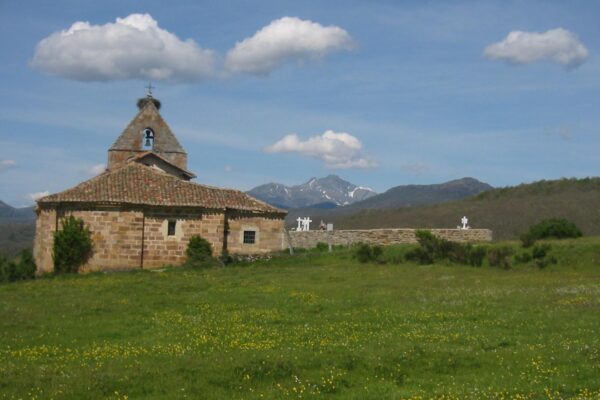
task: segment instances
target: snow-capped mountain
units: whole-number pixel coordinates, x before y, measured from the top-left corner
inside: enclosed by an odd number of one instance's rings
[[[368,188],[355,185],[342,179],[336,175],[330,175],[323,178],[312,178],[304,184],[289,187],[278,183],[271,183],[259,186],[248,191],[248,194],[275,206],[283,208],[295,208],[313,206],[313,207],[330,208],[337,206],[348,205],[358,201],[364,200],[377,194],[376,192]]]

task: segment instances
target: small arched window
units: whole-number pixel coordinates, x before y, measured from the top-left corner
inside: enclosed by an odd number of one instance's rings
[[[142,130],[142,148],[145,150],[153,150],[154,144],[154,133],[152,129],[148,127]]]

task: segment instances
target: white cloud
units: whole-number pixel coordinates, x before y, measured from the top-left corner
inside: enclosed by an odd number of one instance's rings
[[[293,17],[283,17],[272,22],[258,31],[253,36],[236,43],[235,47],[228,52],[225,62],[226,67],[229,71],[265,75],[281,64],[288,60],[300,60],[319,57],[334,51],[351,49],[354,45],[352,38],[344,29],[336,26],[323,26],[318,23]]]
[[[567,67],[576,67],[585,62],[589,54],[588,50],[575,34],[562,28],[557,28],[541,33],[534,32],[514,31],[510,32],[505,39],[499,42],[492,44],[485,48],[484,55],[491,60],[501,60],[517,64],[527,64],[539,61],[549,61]]]
[[[420,162],[415,162],[417,163],[408,164],[404,164],[400,166],[401,169],[407,172],[416,174],[417,175],[427,172],[430,170],[430,166],[424,163]]]
[[[41,192],[36,192],[28,194],[26,197],[31,200],[36,201],[41,198],[49,195],[51,193],[48,191],[45,191]]]
[[[3,172],[15,166],[16,164],[17,163],[13,160],[7,159],[3,160],[0,160],[0,172]]]
[[[156,21],[148,14],[132,14],[124,18],[117,18],[115,22],[102,25],[93,25],[88,22],[75,22],[69,29],[54,33],[39,42],[30,65],[34,68],[50,74],[81,81],[102,81],[136,79],[179,81],[200,81],[213,77],[215,58],[213,51],[200,48],[192,39],[181,40],[175,35],[159,27]]]
[[[233,172],[233,167],[228,165],[227,164],[224,168],[224,172],[230,173],[228,172]]]
[[[371,168],[376,166],[376,163],[361,154],[362,144],[359,139],[347,133],[338,133],[328,130],[321,135],[311,137],[303,141],[295,134],[290,134],[285,136],[280,140],[264,149],[267,153],[274,153],[293,152],[323,160],[328,167],[337,168]]]
[[[89,175],[91,175],[95,176],[105,172],[106,168],[106,165],[104,164],[97,164],[93,166],[88,168],[87,171]]]
[[[94,165],[83,165],[76,168],[77,172],[82,175],[94,177],[106,171],[106,164],[96,164]]]

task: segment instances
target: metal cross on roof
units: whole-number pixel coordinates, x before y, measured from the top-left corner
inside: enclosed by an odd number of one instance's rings
[[[150,97],[152,97],[152,89],[156,87],[154,85],[153,87],[150,81],[148,84],[149,85],[145,87],[148,91],[147,90],[147,95]]]

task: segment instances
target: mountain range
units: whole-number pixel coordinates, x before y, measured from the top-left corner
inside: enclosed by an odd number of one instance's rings
[[[304,210],[292,210],[286,221],[289,227],[295,226],[292,213],[305,212],[302,216],[310,216],[313,221],[323,220],[334,225],[334,229],[412,228],[454,228],[459,225],[462,216],[467,216],[471,228],[487,228],[493,231],[494,240],[516,239],[532,225],[546,218],[564,218],[573,222],[583,231],[584,235],[600,235],[600,178],[585,178],[583,179],[565,179],[533,182],[512,187],[491,189],[476,195],[461,199],[418,207],[382,208],[377,209],[363,208],[350,213],[341,213],[336,210],[313,210],[309,213]]]
[[[250,195],[277,207],[285,209],[307,207],[324,208],[333,208],[350,204],[367,199],[376,195],[377,193],[368,188],[356,185],[342,179],[336,175],[330,175],[323,178],[312,178],[303,184],[292,186],[288,186],[278,183],[269,183],[254,188],[247,192]]]
[[[474,228],[488,228],[493,230],[495,240],[516,238],[530,226],[544,218],[566,218],[576,223],[586,235],[600,235],[600,215],[599,211],[600,187],[600,178],[566,179],[542,181],[505,188],[494,188],[473,178],[465,178],[436,185],[408,185],[395,187],[379,195],[368,194],[366,199],[343,206],[336,205],[354,197],[349,194],[357,187],[332,175],[331,179],[312,179],[297,188],[313,207],[307,208],[290,209],[286,221],[289,226],[294,226],[296,216],[309,216],[315,221],[333,222],[336,229],[358,229],[403,227],[420,228],[455,228],[460,222],[460,218],[465,214],[469,219],[469,225]],[[33,207],[16,209],[0,201],[0,254],[14,254],[21,249],[31,247],[35,228]],[[333,199],[328,187],[322,183],[339,180],[347,184],[335,202],[321,203],[323,192]],[[312,200],[302,192],[316,193]],[[361,192],[355,190],[354,196]]]
[[[19,222],[34,221],[36,217],[33,206],[29,207],[21,208],[16,208],[11,206],[7,204],[0,200],[0,223],[9,222]]]
[[[410,207],[421,206],[440,203],[457,200],[471,196],[493,189],[491,185],[469,177],[454,180],[439,184],[419,185],[404,185],[393,187],[385,192],[353,204],[347,207],[347,210],[352,211],[360,209],[388,209],[402,207]]]
[[[17,255],[22,249],[31,248],[35,231],[35,221],[36,215],[34,211],[34,207],[19,208],[15,208],[1,201],[0,202],[0,256],[4,255],[10,257]]]
[[[394,187],[383,193],[379,194],[368,188],[356,185],[342,179],[335,175],[330,175],[324,178],[312,178],[305,183],[295,186],[288,186],[278,183],[271,183],[259,186],[247,192],[249,194],[272,205],[289,210],[289,217],[295,220],[298,215],[309,215],[316,210],[329,209],[328,213],[334,214],[355,212],[364,209],[389,209],[403,207],[421,206],[457,200],[484,192],[493,188],[488,184],[468,177],[439,184],[421,185],[403,185]]]

